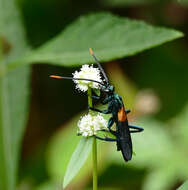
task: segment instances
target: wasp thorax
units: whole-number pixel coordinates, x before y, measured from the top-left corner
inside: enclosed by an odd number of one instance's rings
[[[104,86],[102,90],[108,93],[114,93],[114,86],[110,85],[106,86]]]

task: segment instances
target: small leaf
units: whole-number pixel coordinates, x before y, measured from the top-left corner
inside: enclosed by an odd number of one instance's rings
[[[92,138],[85,138],[83,137],[80,141],[77,147],[72,156],[67,168],[64,179],[63,185],[64,189],[70,182],[78,173],[81,168],[87,159],[91,151],[92,143]]]
[[[187,190],[188,188],[188,181],[186,181],[183,185],[178,188],[177,190]]]
[[[183,33],[175,30],[161,27],[155,27],[145,23],[145,22],[128,19],[113,15],[109,13],[96,13],[98,14],[93,14],[79,18],[69,26],[60,34],[56,37],[39,48],[27,54],[23,59],[18,62],[15,62],[9,65],[10,67],[14,67],[20,64],[43,63],[49,63],[54,65],[69,66],[75,66],[95,62],[88,50],[91,46],[94,49],[95,53],[100,61],[108,61],[113,60],[127,56],[133,55],[142,51],[156,46],[183,36]]]

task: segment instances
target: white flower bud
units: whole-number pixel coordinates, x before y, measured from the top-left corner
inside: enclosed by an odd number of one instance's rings
[[[78,123],[78,128],[79,128],[78,132],[83,136],[87,137],[88,136],[92,136],[97,134],[97,131],[99,131],[103,129],[106,129],[107,131],[107,120],[105,120],[103,116],[102,115],[102,114],[93,115],[89,114],[87,115],[86,115],[82,117],[81,118]]]
[[[83,65],[80,71],[75,71],[75,73],[73,73],[73,78],[79,78],[90,79],[95,80],[99,82],[103,82],[102,81],[100,74],[100,70],[98,68],[94,68],[93,65]],[[100,88],[100,84],[99,84],[95,82],[88,81],[82,80],[74,80],[74,81],[76,84],[76,88],[84,92],[86,92],[88,89],[88,87],[98,89]]]

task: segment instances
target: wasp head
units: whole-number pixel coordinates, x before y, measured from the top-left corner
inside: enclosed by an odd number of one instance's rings
[[[105,85],[104,87],[103,85],[102,91],[109,93],[109,94],[114,93],[114,86],[112,85]]]

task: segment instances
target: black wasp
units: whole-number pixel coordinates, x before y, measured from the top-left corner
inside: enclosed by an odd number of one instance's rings
[[[96,99],[100,101],[103,105],[108,104],[108,106],[106,110],[100,110],[93,107],[89,107],[91,110],[105,114],[112,114],[112,115],[108,122],[108,126],[109,132],[115,136],[117,138],[110,138],[106,137],[104,138],[97,136],[95,137],[101,140],[113,142],[117,142],[117,150],[122,152],[124,160],[127,161],[131,160],[133,151],[132,150],[132,142],[130,133],[134,133],[143,131],[144,129],[140,127],[131,125],[128,124],[127,114],[131,111],[129,110],[125,110],[125,109],[122,98],[114,91],[114,86],[111,85],[102,67],[93,52],[91,48],[90,49],[89,48],[91,56],[92,55],[96,62],[104,78],[104,82],[100,82],[95,80],[90,79],[78,78],[67,77],[55,76],[53,75],[50,77],[55,78],[62,79],[79,80],[83,80],[95,82],[100,84],[100,91],[104,93],[105,93],[105,98],[102,99],[101,94],[100,92],[100,96],[94,95],[93,94],[92,99]],[[114,123],[116,124],[116,130],[112,130],[111,128]]]

